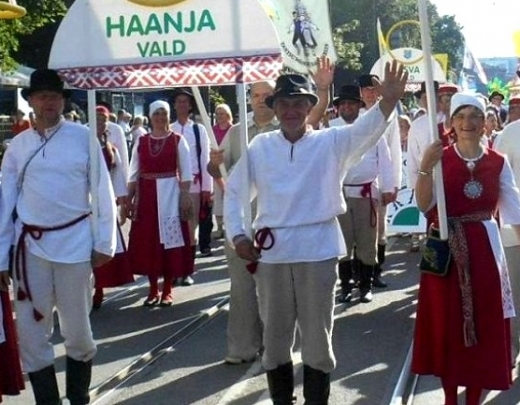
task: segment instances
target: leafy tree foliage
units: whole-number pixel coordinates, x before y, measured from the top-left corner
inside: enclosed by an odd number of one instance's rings
[[[45,29],[60,19],[65,13],[67,9],[65,2],[62,0],[18,0],[17,4],[27,9],[27,15],[20,19],[12,20],[0,20],[0,70],[4,71],[8,71],[16,67],[16,62],[25,63],[25,60],[19,58],[17,53],[20,49],[20,44],[23,40],[39,30]],[[38,55],[38,47],[33,43],[29,42],[28,47],[24,46],[24,52],[20,54],[34,54]],[[33,39],[39,42],[51,43],[53,36],[49,37],[40,36]],[[46,65],[47,61],[46,59],[43,64]]]
[[[376,25],[379,17],[385,37],[392,25],[405,20],[412,20],[419,21],[417,0],[329,0],[331,23],[338,35],[337,40],[343,44],[344,53],[338,52],[341,59],[340,65],[351,59],[359,63],[355,66],[349,66],[350,71],[346,73],[346,78],[351,81],[361,73],[368,72],[379,57],[379,50]],[[435,5],[428,3],[428,11],[432,41],[432,53],[447,53],[449,60],[449,69],[459,71],[462,65],[463,45],[463,39],[460,32],[461,26],[457,24],[454,16],[440,16]],[[419,27],[407,26],[398,32],[398,36],[391,39],[392,47],[396,47],[399,43],[403,46],[421,47]],[[354,22],[357,28],[343,31],[341,28]],[[354,49],[349,49],[348,44],[356,45]]]

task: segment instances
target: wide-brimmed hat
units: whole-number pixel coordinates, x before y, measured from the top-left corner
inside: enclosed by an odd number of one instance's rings
[[[36,92],[41,91],[50,91],[60,93],[66,98],[70,97],[72,91],[64,88],[64,83],[61,79],[58,74],[55,70],[47,69],[39,69],[31,73],[30,80],[30,88],[22,89],[21,94],[26,101],[30,95]]]
[[[486,110],[486,106],[484,100],[478,96],[473,93],[468,93],[461,92],[454,94],[451,100],[450,113],[451,118],[460,108],[468,106],[472,106],[478,108],[484,115]]]
[[[420,99],[423,93],[426,93],[426,83],[424,82],[422,82],[419,90],[414,93],[414,96],[418,99]],[[435,92],[437,93],[439,90],[439,82],[437,81],[433,81],[434,89]]]
[[[503,101],[505,98],[505,96],[501,93],[498,91],[494,91],[489,95],[488,100],[490,101],[496,96],[502,97],[501,98]]]
[[[266,97],[265,103],[269,108],[273,109],[274,101],[278,98],[287,97],[304,96],[308,98],[314,106],[319,101],[318,97],[309,90],[310,86],[309,81],[304,76],[297,74],[285,74],[278,77],[274,90],[273,95]]]
[[[366,105],[361,98],[360,87],[355,85],[348,84],[340,87],[339,93],[333,100],[333,105],[337,107],[341,101],[348,100],[352,101],[356,101],[360,103],[364,106]]]
[[[357,80],[360,88],[373,87],[374,87],[373,80],[374,78],[378,80],[379,80],[379,76],[374,74],[364,74],[360,76],[359,76]]]
[[[195,105],[195,100],[194,96],[191,91],[185,88],[177,88],[173,91],[172,96],[172,101],[175,102],[176,98],[181,95],[183,95],[188,96],[191,100],[193,105]]]

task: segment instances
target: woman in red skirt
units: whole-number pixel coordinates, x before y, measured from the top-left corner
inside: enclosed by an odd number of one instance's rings
[[[482,100],[470,94],[458,93],[452,97],[450,113],[452,125],[458,141],[444,149],[440,140],[431,145],[424,153],[415,190],[419,208],[432,220],[433,226],[438,227],[432,171],[438,160],[442,165],[449,233],[449,245],[452,256],[447,274],[443,276],[421,273],[415,330],[412,371],[418,374],[432,374],[441,378],[446,405],[457,405],[458,386],[466,387],[466,405],[476,405],[480,403],[483,390],[507,390],[512,382],[512,367],[510,333],[510,318],[515,316],[507,267],[495,217],[498,209],[502,224],[510,224],[520,236],[520,198],[509,163],[503,156],[488,148],[481,141],[485,120],[485,106]]]
[[[172,283],[175,278],[183,278],[193,273],[193,259],[190,245],[187,220],[193,215],[193,211],[189,191],[192,177],[189,148],[187,142],[181,135],[175,134],[169,130],[170,110],[168,103],[158,100],[149,106],[152,131],[140,137],[134,146],[130,166],[128,189],[128,214],[132,221],[129,238],[129,258],[134,274],[147,275],[149,280],[149,294],[144,302],[144,306],[171,306],[173,301],[172,294]],[[159,291],[158,279],[163,278],[162,292]]]
[[[2,402],[2,395],[18,395],[24,388],[24,380],[22,375],[19,357],[16,333],[12,313],[8,288],[10,282],[8,272],[0,272],[0,357],[1,361],[0,374],[0,402]]]
[[[118,287],[133,282],[134,278],[130,267],[128,261],[127,251],[121,228],[127,216],[123,211],[118,221],[116,230],[117,234],[117,242],[116,253],[113,259],[104,265],[94,269],[95,283],[95,293],[93,299],[93,308],[97,309],[101,307],[104,296],[103,288]],[[127,194],[127,190],[126,179],[123,171],[121,159],[117,150],[107,139],[108,133],[108,126],[109,110],[103,106],[96,106],[97,134],[105,162],[109,171],[118,207],[124,211],[126,208],[124,204]]]

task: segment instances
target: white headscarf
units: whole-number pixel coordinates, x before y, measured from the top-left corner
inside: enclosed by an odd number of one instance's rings
[[[151,117],[154,113],[157,110],[161,108],[166,110],[169,116],[170,112],[170,107],[168,103],[162,100],[158,100],[153,102],[152,102],[149,107],[149,116]]]

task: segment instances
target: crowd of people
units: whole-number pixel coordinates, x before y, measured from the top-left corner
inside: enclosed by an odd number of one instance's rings
[[[504,96],[495,92],[486,97],[462,92],[453,84],[434,84],[437,134],[431,135],[425,83],[414,94],[416,108],[406,108],[403,103],[407,73],[398,62],[388,63],[382,76],[363,74],[353,83],[342,83],[331,101],[334,66],[323,56],[311,81],[300,74],[283,74],[275,82],[254,82],[248,91],[252,113],[246,122],[235,124],[229,104],[216,105],[214,126],[209,129],[194,119],[195,99],[189,89],[176,88],[170,101],[156,100],[148,106],[148,117],[135,117],[104,102],[95,107],[98,148],[89,147],[89,130],[74,113],[64,113],[65,100],[70,94],[55,71],[44,69],[32,73],[30,87],[22,92],[35,114],[31,124],[20,111],[12,116],[17,133],[6,151],[2,165],[0,224],[0,353],[7,363],[0,371],[0,395],[17,395],[24,387],[20,358],[38,404],[59,404],[61,398],[56,380],[52,334],[55,308],[66,347],[66,396],[73,405],[88,404],[95,345],[89,319],[90,311],[102,308],[105,288],[130,284],[136,275],[148,277],[148,290],[144,307],[171,307],[174,303],[174,286],[195,284],[196,257],[211,255],[212,232],[216,218],[215,238],[225,237],[225,255],[231,284],[225,363],[232,365],[253,362],[260,356],[274,405],[289,405],[295,400],[292,349],[296,326],[301,334],[305,403],[328,404],[331,373],[336,365],[332,342],[336,283],[340,285],[339,303],[371,303],[375,297],[374,288],[387,288],[383,271],[386,253],[386,211],[404,185],[414,190],[418,208],[425,213],[429,228],[412,235],[410,249],[414,251],[439,228],[435,182],[444,181],[450,255],[445,276],[421,272],[412,372],[440,376],[447,405],[457,404],[458,386],[466,387],[466,405],[480,404],[483,390],[506,390],[512,383],[511,369],[520,350],[519,325],[514,313],[520,311],[520,278],[511,270],[520,264],[520,195],[516,185],[520,178],[520,150],[515,137],[520,128],[520,98],[512,97],[504,107]],[[246,156],[242,156],[240,133],[246,124],[249,141]],[[16,321],[15,328],[8,291],[12,282]],[[253,234],[249,234],[244,213],[251,209]],[[128,244],[120,228],[130,220]],[[440,164],[447,176],[433,176]]]

